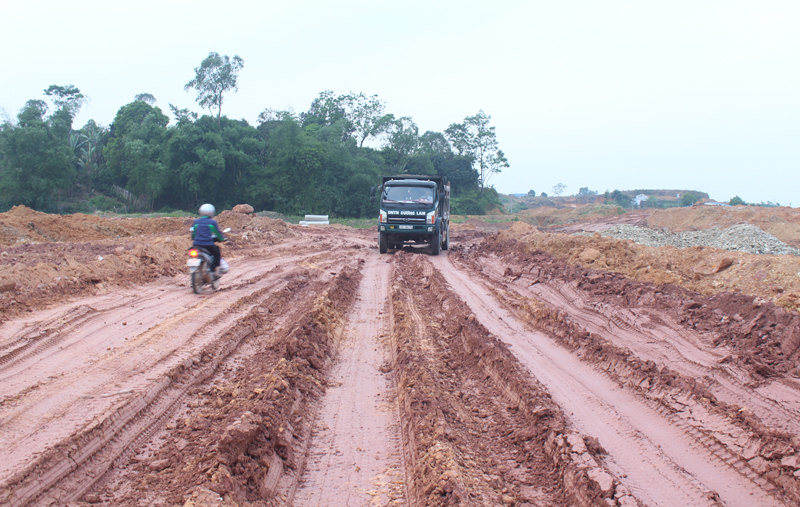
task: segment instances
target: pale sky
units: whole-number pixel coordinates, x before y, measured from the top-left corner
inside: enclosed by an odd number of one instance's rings
[[[490,116],[511,167],[490,180],[501,193],[546,191],[563,181],[568,195],[585,186],[594,190],[672,188],[701,190],[722,201],[738,195],[749,202],[773,201],[800,207],[800,4],[797,0],[753,1],[497,0],[490,2],[415,0],[394,3],[358,0],[289,2],[255,1],[30,1],[1,0],[3,70],[0,74],[0,106],[13,118],[28,99],[39,99],[50,84],[73,84],[91,99],[78,116],[76,128],[91,119],[108,126],[119,108],[140,93],[152,93],[166,114],[169,103],[201,112],[192,93],[183,89],[202,60],[212,51],[245,59],[237,94],[228,94],[222,113],[257,125],[256,116],[265,108],[305,111],[320,92],[377,94],[395,116],[410,116],[422,131],[441,131],[482,109]]]

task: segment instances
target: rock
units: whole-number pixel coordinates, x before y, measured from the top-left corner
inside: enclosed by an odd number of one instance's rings
[[[310,364],[314,369],[321,370],[324,366],[325,365],[324,361],[315,355],[313,355],[308,358],[308,360]]]
[[[86,503],[93,504],[99,503],[103,501],[102,500],[100,496],[96,494],[90,493],[85,495],[84,495],[83,499]]]
[[[218,493],[206,488],[200,487],[194,491],[189,499],[188,498],[182,507],[220,507],[224,505],[223,498]]]
[[[247,204],[240,204],[233,207],[232,211],[235,213],[247,214],[251,214],[254,212],[254,208],[251,206]]]
[[[15,290],[16,288],[16,282],[12,281],[8,282],[0,282],[0,293],[5,292],[10,292]]]
[[[580,435],[574,433],[567,435],[567,441],[571,447],[571,451],[580,454],[586,452],[587,450],[585,443],[583,439]]]
[[[767,461],[763,458],[759,456],[752,459],[748,461],[749,464],[754,471],[759,474],[763,474],[769,469]]]
[[[234,464],[252,441],[263,429],[263,421],[261,417],[248,411],[226,428],[226,429],[217,447],[220,461],[228,465]]]
[[[791,468],[797,468],[800,463],[800,457],[797,455],[793,455],[782,458],[781,462],[781,466]]]
[[[713,268],[712,273],[717,273],[726,269],[732,265],[733,265],[733,259],[727,257],[720,260],[720,262]]]
[[[150,463],[149,468],[151,471],[158,472],[163,470],[171,466],[169,459],[163,459],[161,460],[157,460]]]
[[[603,492],[610,492],[614,485],[614,481],[612,476],[606,472],[598,468],[595,468],[588,471],[587,474],[593,481],[597,483],[600,488]]]

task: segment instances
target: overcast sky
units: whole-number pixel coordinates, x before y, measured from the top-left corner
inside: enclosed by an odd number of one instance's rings
[[[3,0],[0,9],[3,36],[0,105],[13,118],[26,100],[43,98],[42,91],[51,84],[73,84],[91,99],[78,116],[76,128],[90,119],[109,125],[118,109],[139,93],[152,93],[165,113],[169,103],[199,111],[192,92],[182,89],[208,52],[241,56],[245,63],[239,78],[239,92],[227,96],[222,113],[257,125],[256,118],[264,108],[306,110],[321,91],[377,93],[395,116],[410,116],[422,131],[440,131],[483,108],[490,117],[511,167],[489,181],[502,193],[550,190],[563,181],[568,195],[585,186],[593,190],[672,188],[701,190],[722,201],[738,195],[749,202],[773,201],[800,207],[800,2],[796,0],[546,1],[355,1],[153,1],[119,2],[78,0],[16,2]]]

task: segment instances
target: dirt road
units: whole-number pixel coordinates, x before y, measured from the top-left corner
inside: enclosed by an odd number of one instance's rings
[[[793,375],[798,352],[790,347],[799,321],[782,308],[739,295],[714,299],[675,287],[633,281],[613,273],[581,270],[542,252],[533,255],[495,246],[484,233],[454,234],[451,250],[433,258],[422,246],[379,255],[373,232],[344,228],[294,229],[269,246],[238,249],[229,259],[233,269],[216,292],[192,295],[186,274],[162,275],[149,282],[110,285],[9,315],[0,328],[0,505],[322,506],[327,505],[705,506],[800,505],[800,380]]]

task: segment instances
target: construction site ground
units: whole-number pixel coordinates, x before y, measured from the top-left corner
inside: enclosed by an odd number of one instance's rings
[[[87,215],[55,216],[16,206],[0,218],[0,506],[467,506],[798,506],[800,496],[800,256],[761,255],[708,248],[649,247],[590,233],[621,223],[677,231],[751,223],[797,248],[800,219],[794,210],[694,210],[602,216],[589,209],[545,231],[528,219],[497,225],[475,218],[453,226],[449,249],[434,257],[424,244],[378,254],[377,230],[332,226],[299,227],[268,218],[225,211],[217,219],[232,240],[221,248],[231,268],[217,289],[193,294],[185,267],[192,218],[106,218]]]

